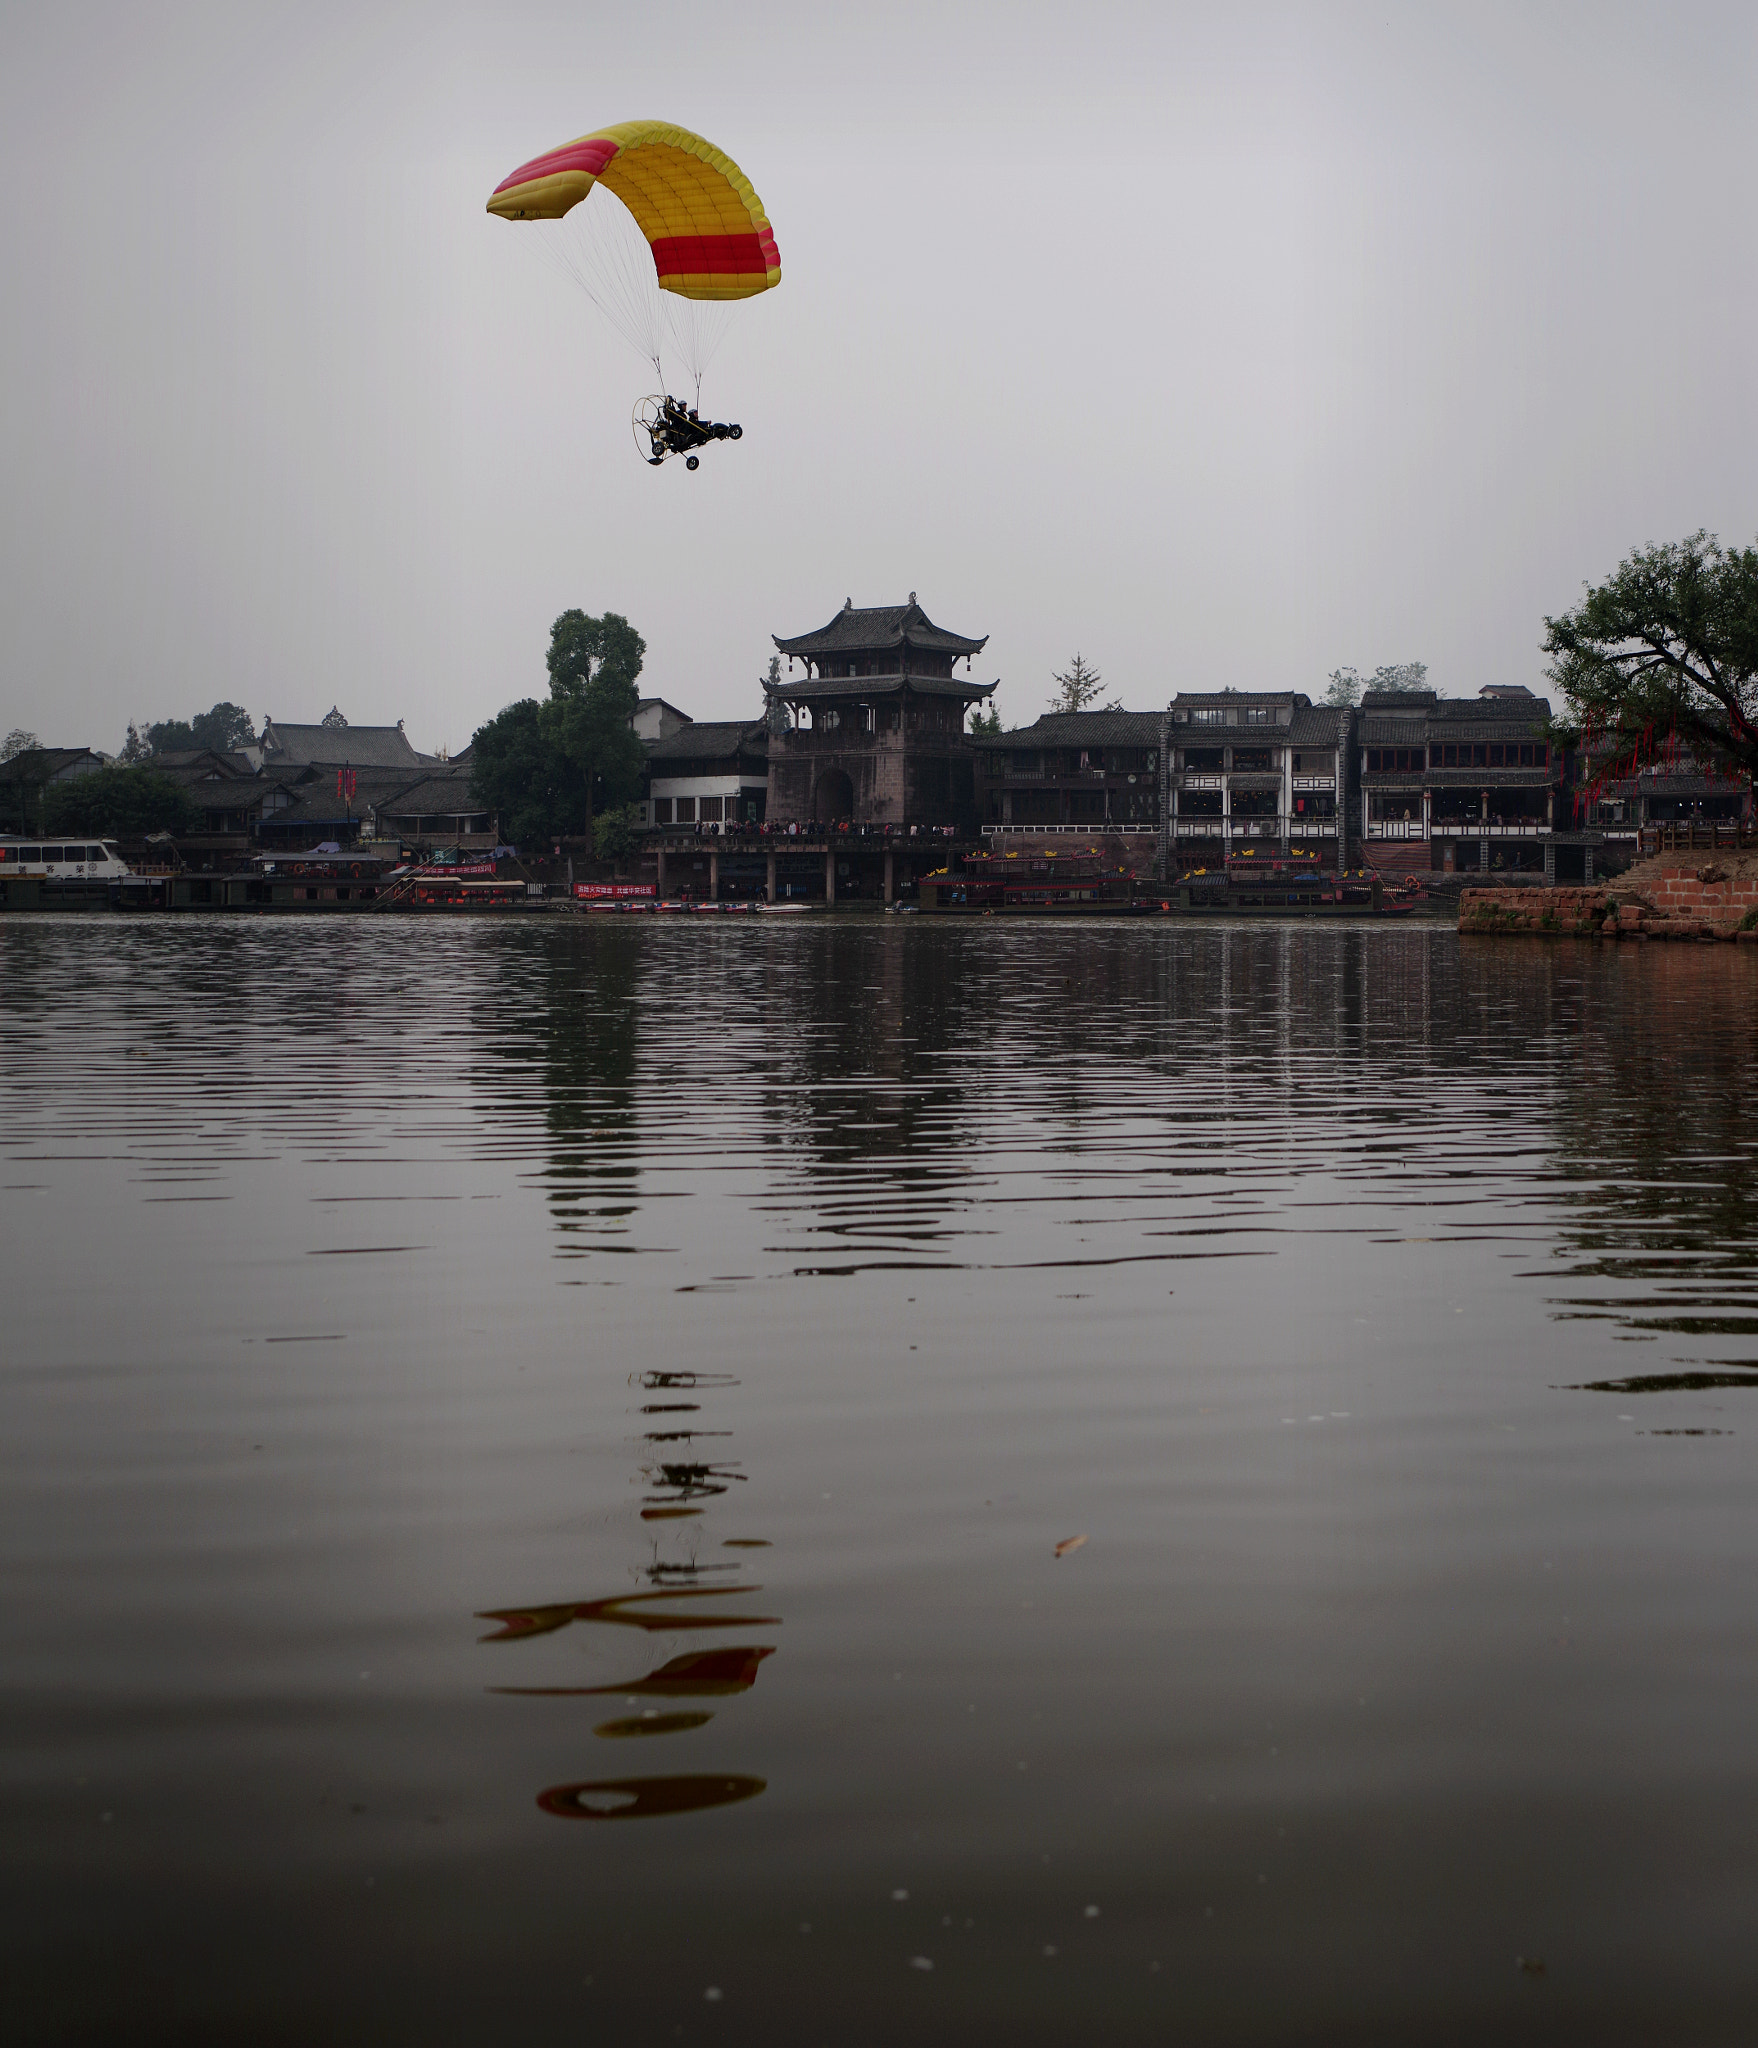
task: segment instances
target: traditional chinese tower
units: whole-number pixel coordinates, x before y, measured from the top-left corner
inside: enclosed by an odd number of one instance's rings
[[[771,822],[799,822],[976,827],[974,752],[964,730],[968,711],[996,687],[971,680],[970,661],[987,643],[938,628],[922,611],[912,591],[906,605],[856,609],[850,600],[822,630],[773,642],[788,664],[788,677],[765,686],[772,710],[767,815]],[[967,665],[963,679],[954,673],[960,659]]]

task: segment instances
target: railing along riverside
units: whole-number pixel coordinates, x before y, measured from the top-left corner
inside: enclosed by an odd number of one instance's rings
[[[1668,822],[1639,828],[1637,836],[1640,852],[1645,855],[1676,851],[1748,850],[1758,846],[1758,819]]]

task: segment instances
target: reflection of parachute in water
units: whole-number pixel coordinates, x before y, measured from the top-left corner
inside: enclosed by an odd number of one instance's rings
[[[723,1775],[690,1775],[593,1781],[550,1788],[538,1796],[538,1806],[557,1818],[610,1820],[622,1818],[641,1819],[702,1810],[755,1797],[766,1789],[766,1781],[758,1777]]]
[[[614,125],[550,150],[512,172],[492,194],[487,210],[509,220],[532,224],[543,251],[577,283],[664,380],[662,355],[669,344],[697,386],[724,334],[729,308],[780,283],[780,257],[762,202],[737,164],[702,137],[667,122],[637,121]],[[600,184],[621,204],[586,203]]]

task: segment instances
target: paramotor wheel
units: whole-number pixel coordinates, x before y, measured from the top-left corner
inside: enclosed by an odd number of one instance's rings
[[[662,396],[654,395],[641,398],[635,404],[632,416],[632,427],[638,450],[644,461],[652,462],[659,452],[655,447],[653,437],[663,418],[664,401]]]
[[[737,424],[731,424],[727,430],[729,438],[736,441],[742,438],[742,426]]]
[[[686,457],[686,469],[693,471],[699,467],[699,457],[694,454],[691,454]]]

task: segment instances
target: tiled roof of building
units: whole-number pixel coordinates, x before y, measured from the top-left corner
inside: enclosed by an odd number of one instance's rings
[[[1289,743],[1294,746],[1333,747],[1341,744],[1346,714],[1342,708],[1332,705],[1315,705],[1297,703],[1294,708],[1289,731]]]
[[[751,721],[699,721],[689,724],[665,739],[643,742],[651,764],[728,758],[740,752],[768,754],[768,731],[762,719]]]
[[[307,765],[417,770],[427,763],[409,742],[400,723],[394,726],[359,726],[291,725],[265,719],[262,742],[266,766]]]
[[[906,605],[855,609],[851,599],[824,628],[789,639],[773,636],[775,646],[785,655],[816,658],[822,654],[873,651],[904,646],[970,656],[984,647],[987,637],[972,639],[936,627],[917,603],[913,591]]]
[[[1071,713],[1047,711],[1030,726],[1013,729],[1001,735],[986,737],[983,743],[989,747],[1022,745],[1080,747],[1124,746],[1158,748],[1165,713],[1118,710],[1096,710]]]
[[[71,766],[90,760],[94,766],[103,766],[101,758],[88,748],[48,748],[38,747],[25,750],[0,765],[0,781],[22,781],[34,784],[51,779]]]
[[[875,677],[818,677],[772,686],[765,684],[766,691],[783,701],[808,700],[829,696],[874,699],[899,695],[906,687],[912,694],[954,696],[973,702],[991,693],[997,685],[961,678],[895,674]]]
[[[156,753],[151,758],[150,767],[188,786],[204,781],[250,782],[255,779],[254,772],[231,753],[205,749],[178,750]]]
[[[1363,694],[1361,710],[1400,710],[1410,713],[1426,711],[1442,701],[1435,690],[1421,690],[1403,691],[1370,689]]]
[[[326,820],[361,819],[370,811],[383,810],[417,783],[406,776],[357,770],[352,791],[346,797],[337,792],[335,769],[321,768],[300,781],[288,776],[269,776],[267,786],[284,789],[292,800],[264,813],[269,821],[302,817]]]
[[[442,772],[422,779],[378,800],[375,807],[379,815],[389,817],[432,815],[454,815],[486,811],[491,807],[471,796],[471,773],[466,769],[460,772]]]
[[[1465,700],[1433,699],[1431,693],[1420,693],[1430,701],[1415,705],[1409,700],[1419,693],[1410,693],[1402,700],[1404,716],[1395,715],[1401,699],[1376,692],[1364,706],[1360,737],[1364,745],[1413,743],[1424,735],[1440,739],[1468,737],[1472,740],[1528,739],[1550,718],[1549,700],[1535,697]]]
[[[1302,693],[1287,691],[1249,691],[1230,688],[1216,691],[1178,691],[1172,701],[1173,708],[1194,707],[1198,708],[1255,705],[1291,706],[1310,702]]]

